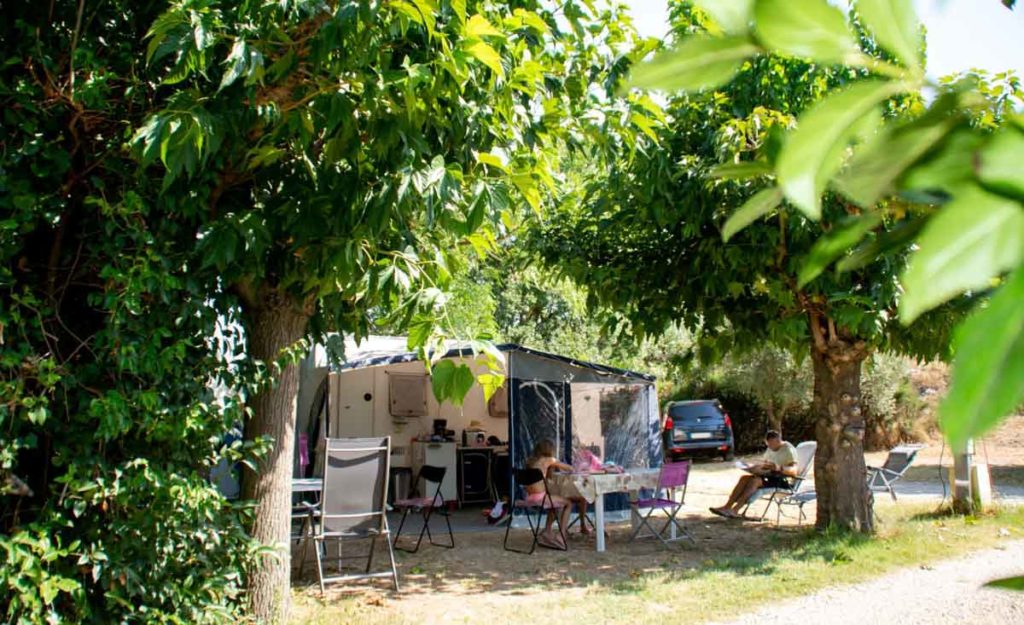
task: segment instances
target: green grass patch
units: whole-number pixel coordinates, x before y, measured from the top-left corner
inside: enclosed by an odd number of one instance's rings
[[[670,617],[677,625],[736,616],[782,598],[807,594],[824,588],[868,580],[898,568],[919,566],[1024,537],[1024,508],[1012,508],[976,517],[936,515],[931,507],[902,504],[877,506],[881,523],[877,535],[869,537],[841,532],[818,534],[810,530],[774,529],[761,552],[751,556],[740,544],[698,562],[652,561],[650,569],[616,571],[615,578],[600,580],[588,577],[585,571],[573,572],[574,586],[553,588],[529,583],[518,592],[460,592],[442,588],[396,599],[379,594],[344,596],[323,603],[308,591],[299,595],[295,625],[314,625],[330,623],[370,624],[515,622],[585,622],[593,624],[649,621]]]

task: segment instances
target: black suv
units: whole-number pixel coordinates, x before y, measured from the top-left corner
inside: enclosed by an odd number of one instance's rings
[[[690,458],[700,455],[719,455],[728,461],[734,457],[734,439],[731,420],[718,400],[671,401],[666,407],[667,415],[664,428],[663,439],[667,459],[673,462],[685,458]]]

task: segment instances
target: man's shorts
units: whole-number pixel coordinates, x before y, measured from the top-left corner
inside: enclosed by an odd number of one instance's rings
[[[777,473],[772,473],[761,477],[762,481],[762,488],[773,488],[788,489],[792,487],[792,486],[788,479],[784,475]]]

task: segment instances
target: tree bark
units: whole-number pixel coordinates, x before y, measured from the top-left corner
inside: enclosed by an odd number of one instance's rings
[[[813,413],[816,417],[816,437],[818,445],[815,458],[815,487],[817,494],[817,529],[823,529],[832,525],[864,532],[873,532],[872,498],[866,482],[866,470],[863,452],[864,420],[860,404],[860,384],[861,366],[868,353],[862,344],[832,338],[824,346],[820,342],[812,351],[814,375]]]
[[[781,416],[776,414],[774,402],[772,398],[768,398],[766,409],[768,420],[769,428],[782,434],[782,421]]]
[[[247,572],[248,609],[258,623],[275,625],[287,622],[290,605],[290,510],[298,384],[298,368],[296,364],[288,364],[250,401],[251,415],[245,425],[245,438],[250,441],[267,435],[273,439],[270,451],[256,466],[256,471],[244,469],[242,484],[242,497],[256,502],[252,536],[262,544],[274,548],[276,554],[261,556],[258,566]],[[274,372],[273,362],[281,355],[282,350],[291,346],[304,336],[310,316],[294,299],[276,289],[265,289],[254,296],[244,297],[243,309],[250,357],[267,363],[269,371]]]

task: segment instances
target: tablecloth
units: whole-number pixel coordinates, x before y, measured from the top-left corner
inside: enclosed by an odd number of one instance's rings
[[[601,474],[589,473],[555,474],[548,478],[548,485],[552,494],[568,498],[582,498],[592,504],[598,497],[607,493],[636,491],[643,488],[650,489],[657,488],[660,470],[656,469],[628,469],[623,473],[619,474],[609,473]]]

